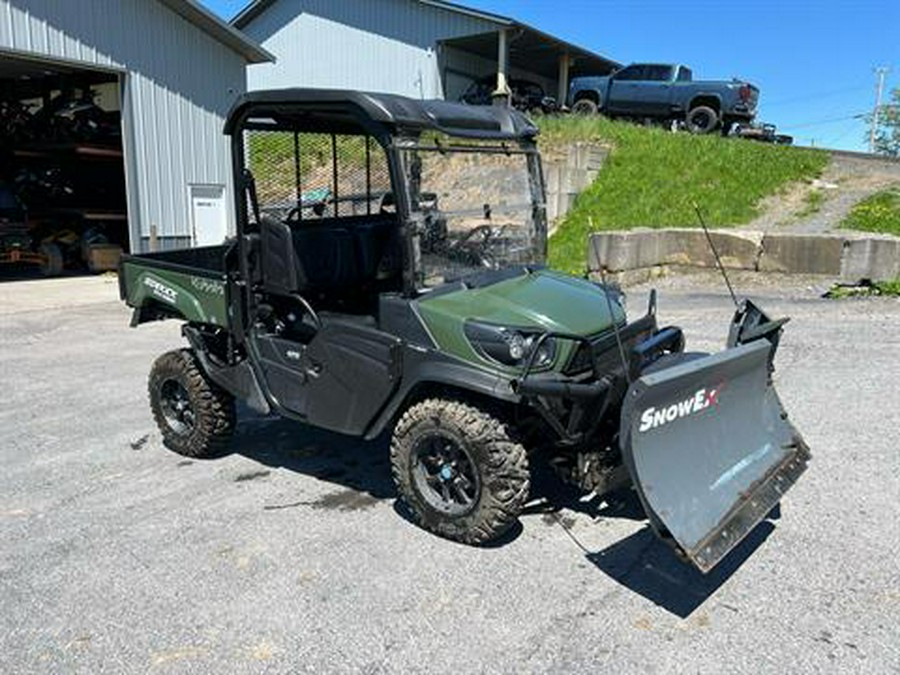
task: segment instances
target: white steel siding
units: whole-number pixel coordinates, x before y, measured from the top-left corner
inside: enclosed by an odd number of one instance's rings
[[[224,118],[236,96],[246,90],[245,59],[155,0],[0,0],[0,50],[114,70],[123,76],[123,118],[129,206],[133,246],[137,247],[148,238],[153,225],[165,244],[190,242],[188,184],[225,184],[232,191],[230,153],[226,137],[222,133]],[[232,199],[228,199],[229,221],[233,227]]]
[[[251,90],[302,86],[353,89],[394,93],[417,98],[443,98],[439,59],[435,49],[440,40],[461,36],[497,31],[497,24],[477,17],[451,12],[409,0],[279,0],[253,19],[243,30],[249,37],[277,56],[277,63],[252,65],[248,68],[248,83]]]

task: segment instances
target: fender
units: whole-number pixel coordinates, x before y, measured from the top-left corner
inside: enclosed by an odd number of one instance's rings
[[[720,116],[724,113],[721,94],[710,91],[698,91],[693,94],[688,101],[684,112],[688,112],[694,107],[694,103],[697,99],[704,98],[713,99],[718,102],[719,112]]]
[[[240,400],[244,401],[253,409],[263,414],[271,413],[271,408],[264,394],[254,371],[246,360],[240,362],[234,365],[228,365],[215,363],[208,353],[199,330],[185,323],[182,328],[182,333],[194,351],[202,369],[209,379]]]
[[[398,388],[380,413],[372,422],[364,434],[366,440],[374,439],[388,427],[414,391],[423,385],[443,385],[513,403],[519,402],[522,398],[513,391],[509,378],[480,369],[462,360],[433,351],[411,346],[406,344],[403,353],[403,378]]]
[[[569,105],[573,105],[578,95],[584,92],[589,92],[596,95],[599,109],[603,110],[610,80],[608,76],[584,76],[576,79],[571,82],[568,97]]]

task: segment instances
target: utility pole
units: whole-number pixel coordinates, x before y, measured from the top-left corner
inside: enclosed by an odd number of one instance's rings
[[[875,68],[874,72],[878,80],[876,88],[876,101],[871,120],[869,144],[869,153],[874,153],[875,149],[875,137],[878,124],[878,118],[882,100],[884,81],[886,76],[889,71],[889,67],[882,66]]]

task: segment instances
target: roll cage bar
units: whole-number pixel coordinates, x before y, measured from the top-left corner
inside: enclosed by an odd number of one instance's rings
[[[249,279],[247,235],[254,229],[249,227],[248,214],[252,212],[257,223],[260,216],[253,177],[247,169],[244,131],[284,131],[302,133],[365,135],[377,142],[387,155],[394,205],[400,225],[403,244],[402,280],[404,296],[411,297],[417,292],[414,264],[417,256],[411,230],[415,228],[412,204],[405,186],[405,160],[400,150],[415,148],[420,134],[429,130],[468,139],[500,142],[502,147],[480,148],[487,152],[525,153],[518,145],[533,142],[539,131],[526,117],[517,111],[502,107],[479,107],[441,101],[419,101],[395,95],[321,89],[284,89],[246,93],[237,100],[229,113],[224,130],[231,138],[232,166],[235,183],[234,199],[240,275],[243,281]],[[502,148],[505,141],[517,147]],[[251,301],[247,287],[245,304]],[[468,147],[468,152],[480,149]],[[398,144],[394,139],[405,139]],[[458,151],[448,147],[445,151]]]

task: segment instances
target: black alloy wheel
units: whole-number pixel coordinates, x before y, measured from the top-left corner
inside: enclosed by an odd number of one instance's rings
[[[422,497],[432,508],[452,516],[459,516],[469,512],[473,509],[479,498],[481,487],[479,475],[474,468],[472,459],[462,443],[448,434],[435,433],[419,439],[414,449],[413,479],[416,489]]]

